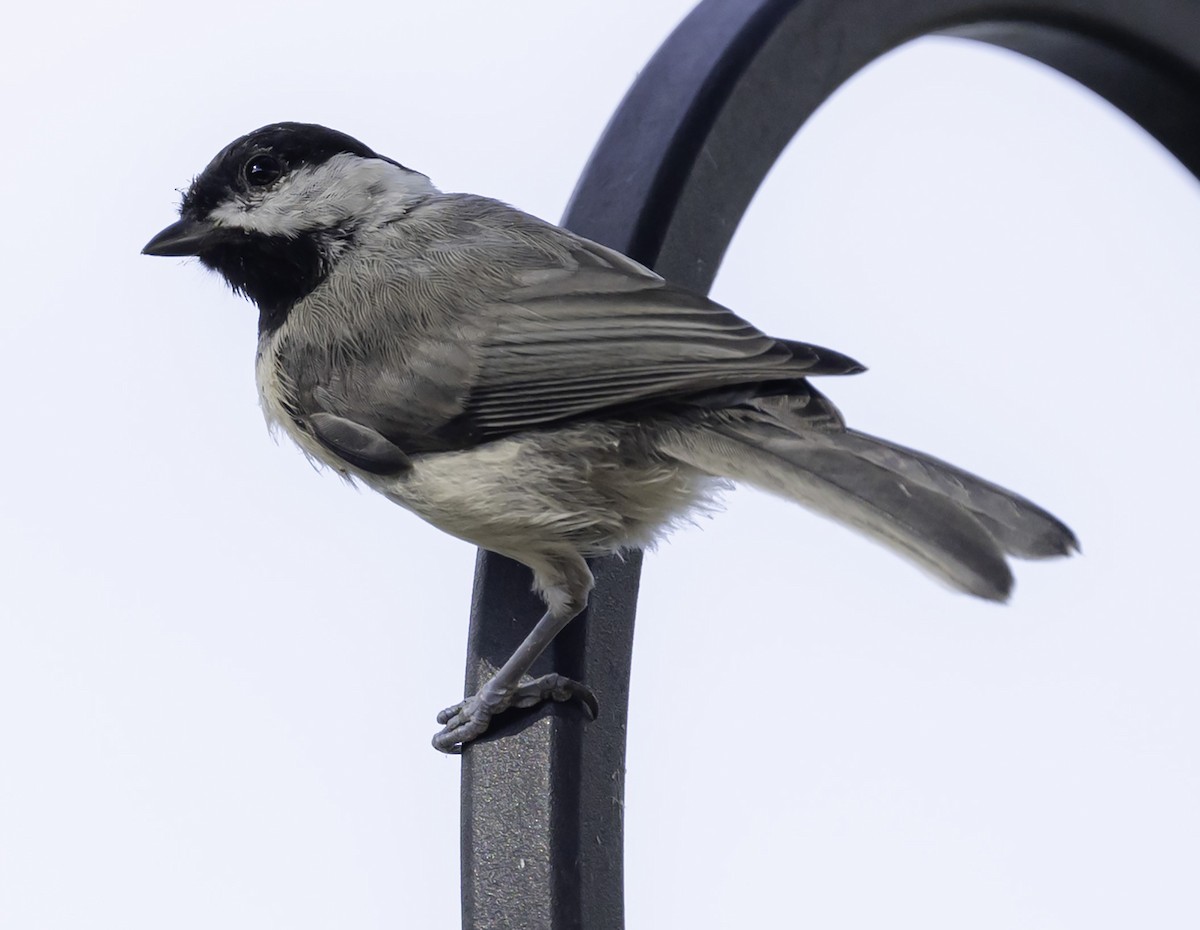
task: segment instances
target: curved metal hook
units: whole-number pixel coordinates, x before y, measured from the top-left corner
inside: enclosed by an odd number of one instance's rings
[[[1173,0],[793,0],[703,0],[679,26],[647,65],[613,117],[585,169],[563,220],[565,226],[643,261],[679,284],[707,292],[738,223],[767,172],[804,121],[848,78],[882,54],[930,32],[969,37],[1025,53],[1082,82],[1130,115],[1200,177],[1200,3]],[[597,583],[589,609],[560,636],[534,673],[554,670],[589,683],[601,702],[601,717],[588,724],[568,708],[550,706],[510,721],[507,737],[474,744],[464,752],[462,839],[463,916],[467,928],[619,928],[623,926],[623,789],[627,700],[640,556],[594,562]],[[482,551],[477,566],[467,669],[468,694],[474,690],[488,664],[499,667],[541,611],[523,566]]]

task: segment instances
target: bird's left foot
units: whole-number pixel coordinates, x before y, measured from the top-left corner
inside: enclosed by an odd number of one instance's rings
[[[510,690],[493,689],[490,681],[476,694],[440,712],[436,720],[445,727],[432,739],[433,746],[441,752],[453,754],[461,753],[464,746],[486,732],[494,716],[512,708],[529,708],[547,701],[565,702],[577,700],[585,706],[591,720],[596,718],[599,704],[589,689],[578,682],[557,674],[549,674]]]

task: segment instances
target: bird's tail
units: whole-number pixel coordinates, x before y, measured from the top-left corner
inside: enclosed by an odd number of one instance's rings
[[[930,456],[859,432],[842,429],[790,429],[774,418],[724,419],[693,425],[664,439],[663,451],[707,473],[751,484],[782,496],[875,538],[958,590],[991,600],[1006,600],[1014,582],[1006,557],[1041,558],[1068,554],[1078,546],[1072,531],[1054,516],[1024,498]]]

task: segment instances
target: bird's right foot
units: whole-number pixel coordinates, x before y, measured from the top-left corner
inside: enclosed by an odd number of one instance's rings
[[[580,683],[557,674],[549,674],[507,691],[493,687],[490,681],[479,692],[440,712],[436,720],[445,726],[433,739],[432,744],[439,751],[450,754],[461,753],[465,745],[483,735],[488,729],[493,717],[511,708],[529,708],[547,701],[565,702],[577,700],[585,706],[591,720],[598,716],[598,703],[590,690]]]

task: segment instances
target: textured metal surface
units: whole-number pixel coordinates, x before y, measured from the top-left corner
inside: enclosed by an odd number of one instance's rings
[[[682,22],[643,71],[611,121],[586,167],[564,218],[564,225],[647,263],[675,282],[706,292],[739,221],[766,173],[803,122],[850,76],[887,51],[923,34],[944,33],[990,42],[1041,60],[1087,85],[1139,122],[1200,176],[1200,0],[705,0]],[[487,740],[468,747],[463,756],[462,882],[464,927],[482,930],[560,928],[615,930],[623,926],[622,809],[627,698],[640,557],[592,563],[598,582],[587,614],[573,621],[533,670],[557,671],[588,683],[601,701],[600,719],[588,723],[576,708],[556,706],[508,717]],[[494,554],[479,554],[466,675],[468,691],[506,659],[541,613],[524,568]]]

